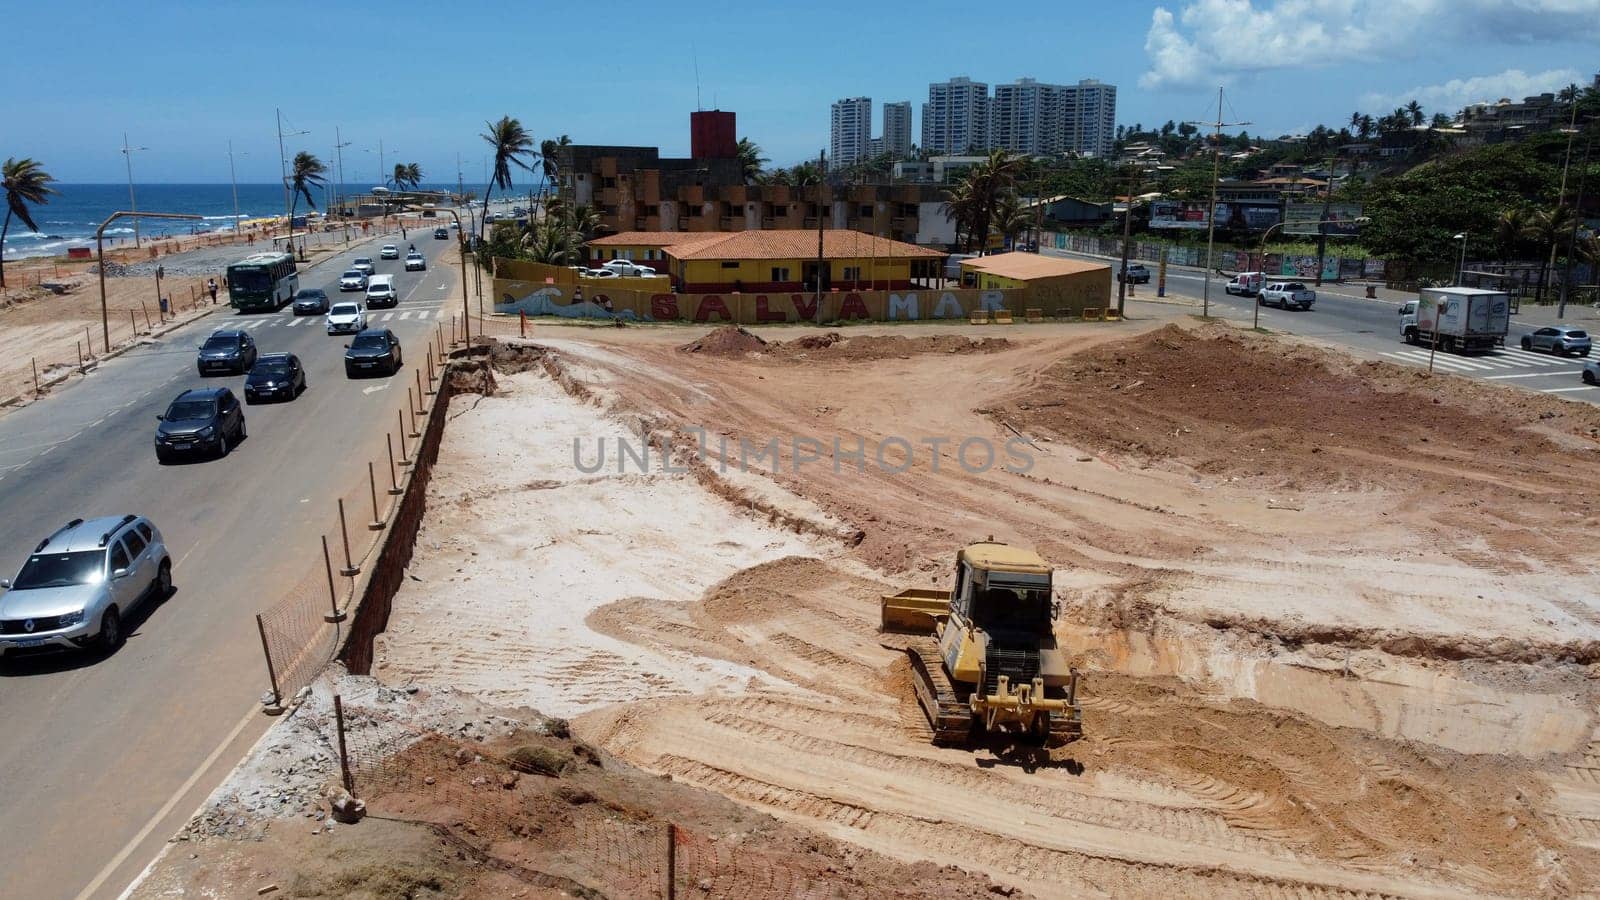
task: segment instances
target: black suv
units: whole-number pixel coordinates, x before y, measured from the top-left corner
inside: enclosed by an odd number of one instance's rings
[[[157,417],[159,423],[155,437],[155,446],[158,462],[167,463],[180,456],[198,453],[221,457],[227,455],[231,446],[246,438],[246,426],[241,404],[228,388],[201,388],[184,391],[172,402],[165,414]]]
[[[345,366],[347,377],[378,372],[393,376],[402,366],[403,360],[400,342],[391,330],[374,328],[364,330],[356,334],[351,343],[346,345]]]
[[[292,306],[293,315],[297,316],[309,314],[324,314],[328,311],[329,303],[325,290],[313,288],[302,289],[297,293]]]
[[[264,400],[277,398],[292,400],[306,388],[305,374],[301,362],[296,355],[289,353],[272,353],[261,356],[245,378],[244,392],[246,403],[251,404]]]
[[[197,369],[201,376],[217,373],[230,374],[244,374],[257,360],[257,349],[253,339],[247,332],[236,330],[220,330],[213,333],[199,349]]]
[[[440,240],[447,240],[449,236],[447,228],[439,227],[433,230],[433,238]]]

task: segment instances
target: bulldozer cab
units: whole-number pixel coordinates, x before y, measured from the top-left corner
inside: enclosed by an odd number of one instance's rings
[[[1022,638],[1051,633],[1053,615],[1050,567],[1034,553],[1000,544],[983,543],[969,546],[958,555],[956,580],[951,599],[951,614],[993,635],[1015,635]]]

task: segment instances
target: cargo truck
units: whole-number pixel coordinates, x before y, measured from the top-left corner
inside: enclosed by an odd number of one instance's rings
[[[1421,289],[1417,300],[1409,301],[1397,311],[1401,318],[1400,336],[1405,343],[1432,347],[1436,340],[1438,350],[1458,353],[1484,351],[1503,346],[1510,325],[1510,297],[1505,292],[1476,288],[1449,287]]]

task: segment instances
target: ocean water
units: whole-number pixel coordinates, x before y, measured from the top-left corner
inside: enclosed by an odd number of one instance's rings
[[[47,204],[29,207],[40,233],[34,234],[14,216],[3,245],[5,259],[60,255],[75,246],[93,247],[95,229],[113,212],[129,209],[129,192],[127,184],[56,184]],[[203,220],[139,220],[140,237],[149,238],[213,231],[230,231],[234,226],[234,195],[230,183],[214,184],[136,184],[134,188],[138,211],[199,214]],[[284,198],[280,184],[238,184],[238,213],[242,220],[284,214]],[[122,219],[106,230],[107,247],[133,241],[133,220]],[[456,190],[456,184],[422,184],[420,190]],[[328,197],[319,191],[316,196],[317,209],[325,209]],[[466,188],[483,197],[483,186],[468,184]],[[352,194],[367,187],[347,184],[345,189]],[[297,206],[297,215],[306,208],[303,196]],[[527,186],[518,186],[525,195]]]

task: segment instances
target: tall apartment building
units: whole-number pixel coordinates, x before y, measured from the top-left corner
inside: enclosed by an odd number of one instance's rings
[[[898,159],[910,158],[912,142],[912,109],[910,100],[892,103],[884,103],[882,107],[882,151]]]
[[[928,100],[922,107],[921,147],[926,151],[937,154],[961,154],[972,148],[983,149],[989,146],[990,103],[987,84],[961,75],[943,83],[931,83],[928,89]]]
[[[831,105],[831,118],[830,165],[842,167],[866,159],[870,151],[872,116],[872,105],[869,97],[842,98]]]
[[[1071,146],[1079,153],[1108,159],[1114,152],[1116,113],[1116,87],[1093,79],[1082,79],[1076,85],[1067,87],[1068,102],[1065,114],[1072,130]]]
[[[1041,83],[1031,78],[1023,78],[1012,84],[995,85],[991,107],[992,113],[989,147],[1031,155],[1055,155],[1072,149],[1072,129],[1067,119],[1068,89],[1060,85]]]

